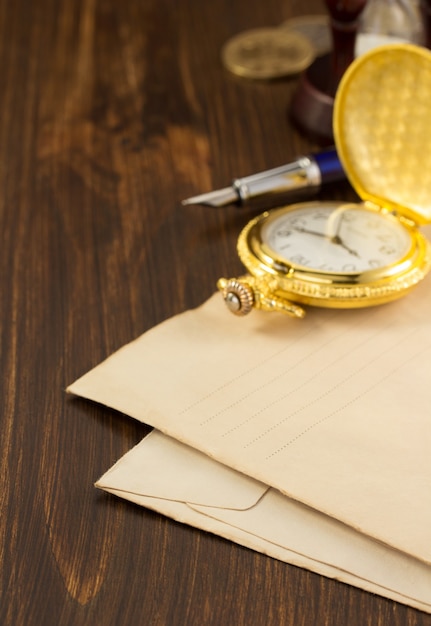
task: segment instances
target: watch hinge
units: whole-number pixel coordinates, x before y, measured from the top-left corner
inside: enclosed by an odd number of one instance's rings
[[[366,207],[372,210],[377,211],[382,213],[386,213],[391,215],[398,219],[401,223],[408,227],[413,228],[418,228],[418,223],[411,218],[406,216],[398,210],[385,206],[380,205],[368,200],[364,202]]]
[[[394,212],[395,216],[399,219],[399,221],[408,227],[413,228],[417,228],[418,226],[417,222],[412,219],[405,216],[397,212]]]

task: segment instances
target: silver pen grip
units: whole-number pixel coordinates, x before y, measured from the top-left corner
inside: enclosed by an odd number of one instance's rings
[[[278,195],[285,193],[290,193],[311,187],[316,188],[320,187],[322,180],[321,172],[316,162],[310,157],[307,156],[299,158],[295,161],[283,166],[279,167],[246,177],[235,179],[232,185],[240,198],[241,202],[246,202],[251,199],[261,196]]]

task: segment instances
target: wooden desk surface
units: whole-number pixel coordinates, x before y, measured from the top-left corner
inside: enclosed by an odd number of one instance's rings
[[[282,164],[315,147],[291,128],[286,112],[297,82],[295,78],[259,84],[232,76],[220,65],[220,48],[228,38],[245,29],[278,24],[295,15],[323,12],[322,1],[252,0],[144,0],[37,0],[0,3],[0,230],[3,236],[0,251],[1,458],[0,543],[0,623],[6,626],[67,625],[236,626],[423,626],[431,624],[430,616],[258,554],[97,491],[92,483],[148,432],[148,428],[98,405],[65,396],[64,387],[118,348],[166,318],[201,303],[214,291],[217,277],[240,270],[234,245],[239,230],[252,213],[248,210],[181,207],[180,199],[227,184],[231,178]],[[323,197],[355,197],[346,183],[324,192]]]

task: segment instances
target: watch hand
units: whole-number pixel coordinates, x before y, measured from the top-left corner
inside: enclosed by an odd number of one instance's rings
[[[345,244],[341,238],[340,233],[342,224],[345,217],[345,213],[346,207],[342,207],[341,215],[336,225],[336,229],[334,234],[328,236],[331,242],[342,247],[351,254],[359,258],[360,255],[354,250],[350,248]],[[333,215],[339,212],[335,211]]]
[[[331,242],[342,247],[351,254],[359,258],[360,255],[354,250],[350,248],[343,242],[339,236],[340,235],[336,235],[333,237],[331,237]]]
[[[302,227],[296,227],[292,230],[302,233],[309,234],[321,237],[327,239],[333,243],[342,247],[351,254],[359,258],[360,255],[354,250],[348,247],[342,240],[338,234],[331,236],[321,232],[309,230]]]
[[[346,213],[342,212],[341,216],[338,222],[335,234],[332,239],[336,239],[337,238],[341,240],[339,236],[341,225],[343,221],[345,214]]]
[[[339,236],[341,231],[341,227],[344,220],[346,212],[352,208],[352,204],[346,204],[333,211],[329,217],[327,221],[326,227],[325,231],[331,240]]]
[[[321,237],[328,239],[332,239],[329,236],[322,232],[314,231],[306,229],[302,227],[294,227],[293,230],[294,230],[301,233],[309,234]]]

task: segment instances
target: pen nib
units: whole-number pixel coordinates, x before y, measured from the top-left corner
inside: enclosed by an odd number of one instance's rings
[[[238,193],[231,187],[227,187],[222,189],[206,193],[186,199],[182,201],[182,206],[193,205],[205,205],[215,207],[221,207],[238,202],[239,198]]]

